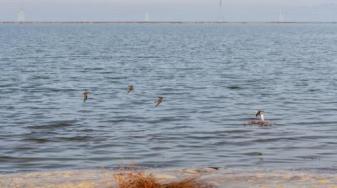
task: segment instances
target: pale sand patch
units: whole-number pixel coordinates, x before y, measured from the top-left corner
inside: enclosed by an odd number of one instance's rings
[[[223,169],[217,170],[210,168],[190,168],[188,169],[179,169],[145,170],[145,173],[152,174],[161,182],[168,182],[178,180],[185,178],[196,177],[201,180],[220,188],[337,188],[337,174],[327,173],[326,174],[320,173],[289,171],[247,171],[229,170]],[[104,170],[85,170],[63,171],[31,172],[33,173],[4,174],[0,175],[0,187],[3,188],[111,188],[116,187],[113,176],[121,171],[117,171],[102,169]]]

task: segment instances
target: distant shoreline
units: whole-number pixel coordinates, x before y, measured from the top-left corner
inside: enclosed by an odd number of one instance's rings
[[[313,22],[301,22],[294,21],[284,22],[270,21],[262,22],[255,21],[257,22],[244,21],[240,22],[214,21],[28,21],[24,22],[10,21],[0,21],[0,24],[337,24],[337,21],[327,22],[317,22],[313,21]]]

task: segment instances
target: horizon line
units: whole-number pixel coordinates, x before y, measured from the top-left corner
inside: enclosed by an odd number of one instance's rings
[[[337,21],[280,21],[230,21],[0,21],[0,24],[57,24],[61,23],[66,24],[95,24],[116,23],[130,23],[151,24],[159,23],[157,24],[164,23],[168,23],[177,24],[182,23],[180,24],[187,23],[193,23],[197,24],[210,23],[221,23],[225,24],[238,23],[242,24],[257,23],[281,24],[290,24],[303,23],[310,24],[310,23],[314,24],[327,23],[336,24],[337,22]]]

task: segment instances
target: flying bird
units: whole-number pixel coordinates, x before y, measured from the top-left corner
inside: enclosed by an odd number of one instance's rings
[[[159,96],[157,100],[154,102],[156,103],[155,107],[158,107],[163,101],[164,97],[160,96]]]
[[[83,93],[83,102],[86,102],[88,99],[89,94],[91,94],[86,88]]]
[[[128,94],[134,90],[134,86],[132,85],[128,85]]]

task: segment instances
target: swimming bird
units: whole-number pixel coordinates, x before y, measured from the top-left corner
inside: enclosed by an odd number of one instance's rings
[[[91,94],[86,88],[83,93],[83,102],[86,102],[88,99],[88,95]]]
[[[128,85],[128,94],[134,90],[134,86],[132,85]]]
[[[157,100],[154,102],[156,103],[155,107],[158,107],[163,101],[164,97],[160,96],[159,96]]]
[[[258,110],[256,114],[256,118],[261,120],[264,121],[264,112],[260,110]]]
[[[270,126],[272,123],[269,121],[265,120],[264,115],[264,111],[258,110],[256,114],[256,119],[251,120],[245,123],[247,125],[253,125],[266,126]]]

